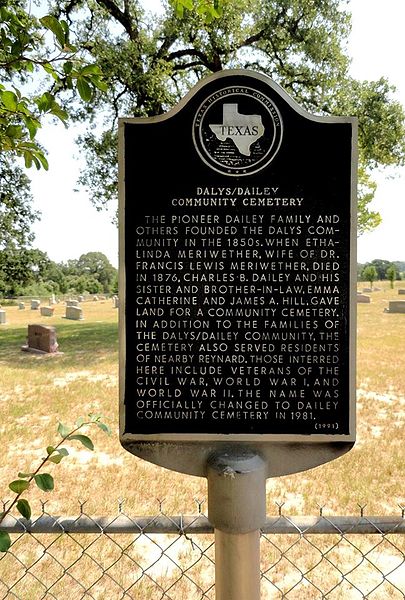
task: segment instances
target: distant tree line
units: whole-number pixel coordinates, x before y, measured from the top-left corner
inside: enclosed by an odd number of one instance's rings
[[[372,261],[364,264],[358,263],[358,273],[357,277],[358,281],[365,281],[369,282],[371,286],[374,281],[390,280],[392,287],[394,281],[405,278],[405,261],[391,261],[380,259],[375,259]]]
[[[47,254],[37,249],[16,249],[13,245],[0,251],[0,297],[6,298],[30,295],[66,294],[73,293],[79,294],[118,293],[118,274],[117,269],[113,267],[106,256],[100,252],[91,252],[81,255],[79,259],[73,259],[60,263],[50,260]]]

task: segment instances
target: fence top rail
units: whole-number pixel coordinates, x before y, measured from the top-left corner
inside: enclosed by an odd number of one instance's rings
[[[93,517],[83,514],[77,517],[52,516],[48,514],[43,514],[38,517],[28,520],[8,515],[0,524],[0,531],[11,533],[54,534],[68,533],[75,534],[184,534],[210,534],[214,532],[214,528],[205,515],[201,514],[194,516],[168,516],[161,514],[154,516],[133,517],[123,514],[111,517]],[[306,516],[290,517],[282,515],[274,517],[268,517],[262,531],[266,534],[297,534],[301,535],[328,534],[405,534],[405,518],[392,516]]]

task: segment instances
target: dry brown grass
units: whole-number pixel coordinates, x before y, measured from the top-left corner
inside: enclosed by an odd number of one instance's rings
[[[100,514],[114,512],[118,497],[125,498],[128,511],[139,514],[152,514],[158,507],[157,498],[164,500],[164,509],[168,514],[195,512],[194,498],[206,498],[206,483],[204,479],[179,474],[149,464],[129,454],[121,448],[118,438],[118,354],[117,311],[109,300],[103,302],[87,302],[83,304],[85,320],[79,322],[63,319],[64,306],[57,305],[54,317],[42,317],[32,310],[19,311],[16,306],[7,308],[7,325],[2,325],[0,331],[1,398],[0,402],[3,457],[0,474],[3,490],[19,470],[28,470],[43,453],[43,448],[54,440],[58,420],[68,424],[91,411],[102,413],[112,427],[113,435],[109,438],[100,432],[93,432],[96,449],[95,453],[72,447],[71,456],[57,466],[53,465],[57,487],[50,497],[51,506],[66,513],[77,510],[77,499],[88,500],[92,510]],[[357,359],[358,403],[358,441],[354,449],[342,458],[304,473],[268,480],[268,512],[273,515],[277,510],[275,502],[285,503],[284,511],[298,514],[311,514],[319,504],[334,513],[349,513],[357,511],[357,504],[368,503],[367,511],[378,513],[405,502],[405,497],[400,485],[405,461],[405,450],[402,442],[405,413],[405,315],[384,313],[389,300],[398,298],[397,289],[391,290],[385,282],[382,290],[373,292],[371,304],[358,304],[358,352]],[[28,323],[39,322],[55,325],[62,355],[54,357],[40,357],[22,352],[19,347],[24,343]]]
[[[85,320],[79,322],[63,320],[64,306],[58,305],[52,318],[41,317],[28,309],[20,311],[15,307],[7,308],[8,324],[0,326],[0,396],[2,455],[0,470],[0,484],[3,498],[8,497],[7,484],[21,470],[28,471],[43,454],[45,446],[57,439],[56,428],[59,420],[67,424],[90,412],[101,412],[113,430],[111,438],[96,430],[90,432],[96,447],[95,453],[71,445],[70,456],[59,465],[51,465],[57,488],[49,496],[39,491],[29,492],[35,508],[39,509],[39,499],[50,500],[46,507],[51,514],[75,515],[79,513],[78,500],[87,501],[85,512],[98,516],[116,514],[118,499],[125,498],[124,510],[130,515],[155,515],[159,510],[159,498],[165,514],[196,514],[194,499],[206,498],[206,483],[204,479],[179,474],[149,464],[131,455],[121,448],[118,438],[118,345],[117,312],[110,301],[83,303]],[[399,514],[398,504],[405,505],[402,482],[405,457],[403,438],[405,411],[405,316],[385,313],[389,299],[398,299],[398,292],[384,283],[382,291],[373,292],[371,304],[358,304],[358,344],[357,367],[358,395],[358,442],[351,452],[335,461],[303,473],[267,480],[268,515],[278,514],[277,502],[283,505],[283,513],[291,515],[313,514],[323,505],[324,514],[359,514],[359,504],[365,507],[366,514]],[[300,577],[290,560],[309,570],[321,560],[319,552],[306,543],[295,546],[295,536],[278,536],[272,540],[284,549],[292,545],[292,554],[278,562],[277,570],[269,572],[269,577],[281,589],[289,589]],[[20,346],[24,343],[28,324],[35,322],[55,325],[62,355],[41,357],[21,352]],[[141,540],[132,546],[128,537],[128,557],[121,558],[114,568],[114,576],[125,587],[134,575],[133,558],[139,562],[160,552],[159,547]],[[335,550],[328,551],[328,558],[344,570],[362,559],[352,547],[341,539]],[[104,540],[102,544],[96,541],[92,548],[101,564],[111,565],[121,552],[114,543]],[[167,558],[151,572],[158,581],[176,581],[180,574]],[[330,585],[340,580],[339,572],[323,559],[323,569],[317,569],[308,576],[316,584],[326,577]],[[211,562],[202,560],[189,575],[202,582],[207,590],[213,577]],[[61,559],[74,553],[78,544],[63,536],[51,548]],[[187,580],[181,580],[173,592],[176,600],[200,598]],[[134,595],[145,600],[156,598],[156,587],[146,578],[142,578]],[[75,568],[83,583],[97,576],[97,569],[89,558],[87,567],[82,558]],[[312,586],[303,583],[287,596],[303,600],[320,597]],[[172,550],[175,560],[192,556],[190,542],[179,538]],[[263,569],[280,560],[278,552],[263,539]],[[328,597],[345,600],[358,597],[349,584],[343,583]],[[93,588],[93,597],[111,600],[116,597],[113,584],[107,593],[105,580]],[[44,582],[58,566],[41,561],[35,569]],[[29,588],[25,577],[21,586],[21,597],[30,600],[35,597],[36,581],[32,578]],[[381,565],[396,562],[389,544],[379,549]],[[42,548],[34,541],[20,551],[33,562]],[[373,599],[398,598],[398,593],[388,585],[373,595]],[[366,567],[357,571],[354,580],[373,585],[372,575]],[[316,537],[312,541],[325,552],[333,545],[332,536]],[[263,598],[279,598],[273,585],[263,581]],[[69,600],[80,596],[81,588],[72,582]],[[173,540],[170,536],[159,536],[158,544],[170,546]],[[375,542],[365,536],[357,545]],[[52,591],[57,597],[59,583]],[[91,544],[89,535],[82,543]],[[119,542],[127,546],[124,537]]]

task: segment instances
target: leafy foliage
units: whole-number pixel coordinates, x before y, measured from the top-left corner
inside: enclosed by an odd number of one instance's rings
[[[386,276],[390,282],[390,286],[392,290],[394,287],[394,282],[396,279],[398,275],[396,268],[394,264],[392,264],[387,268],[386,272]]]
[[[27,248],[19,248],[10,242],[4,249],[0,250],[0,295],[7,296],[16,296],[21,294],[23,288],[36,281],[40,280],[45,272],[50,262],[46,254],[39,250]]]
[[[170,0],[170,4],[174,9],[176,14],[179,18],[183,18],[187,11],[191,11],[195,10],[198,14],[204,17],[206,23],[210,23],[215,19],[220,17],[222,13],[222,4],[220,0],[199,0],[195,3],[191,0]]]
[[[378,279],[378,273],[376,267],[370,264],[365,266],[362,272],[362,276],[363,280],[368,281],[370,284],[371,289],[373,286],[374,281]]]
[[[29,181],[15,162],[16,157],[22,159],[26,168],[48,169],[46,151],[37,140],[37,132],[47,118],[58,119],[67,125],[69,115],[63,104],[64,96],[79,97],[85,102],[91,101],[96,91],[105,91],[106,87],[99,66],[87,60],[70,41],[70,30],[67,21],[50,14],[37,19],[31,12],[31,4],[22,0],[1,0],[0,5],[0,197],[0,250],[10,242],[17,247],[30,245],[33,236],[29,232],[31,225],[38,216],[31,209],[32,198],[29,193]]]
[[[89,414],[87,418],[79,418],[72,428],[59,422],[57,431],[62,439],[54,446],[48,446],[46,449],[46,456],[43,457],[39,465],[33,472],[27,473],[20,472],[17,479],[9,483],[9,488],[15,495],[13,500],[4,512],[0,514],[0,529],[2,522],[5,518],[15,507],[22,517],[29,519],[31,518],[31,509],[28,499],[20,497],[31,488],[31,484],[35,484],[41,491],[48,492],[53,490],[55,485],[53,475],[42,471],[49,463],[58,464],[69,455],[69,451],[62,444],[76,441],[80,442],[87,449],[94,450],[94,445],[92,441],[88,436],[78,432],[89,426],[95,426],[102,430],[104,433],[111,434],[109,426],[102,421],[101,415],[95,414]],[[0,531],[0,552],[7,552],[11,545],[11,539],[8,533]]]
[[[0,84],[0,148],[9,154],[23,157],[26,167],[48,168],[48,163],[43,149],[35,139],[43,118],[48,115],[57,118],[66,123],[69,115],[56,98],[64,90],[76,90],[81,98],[87,102],[91,100],[95,89],[106,90],[106,85],[102,78],[100,68],[95,64],[86,64],[77,54],[77,49],[70,41],[70,32],[68,24],[65,20],[59,20],[53,15],[46,15],[39,19],[31,14],[23,1],[4,0],[0,7],[0,37],[1,41],[0,62],[0,71],[3,83]],[[45,91],[27,95],[17,86],[18,82],[25,84],[35,76],[41,79]],[[52,49],[46,43],[46,31],[52,34]]]
[[[118,116],[153,116],[167,111],[199,80],[211,73],[230,68],[245,68],[265,72],[311,113],[322,115],[352,115],[359,117],[360,164],[359,233],[372,229],[381,221],[379,215],[368,209],[376,188],[370,177],[372,169],[378,166],[403,164],[405,155],[405,132],[403,107],[392,98],[394,90],[384,78],[370,82],[361,82],[349,77],[350,60],[344,47],[350,30],[350,14],[343,9],[346,3],[339,0],[316,1],[282,0],[171,0],[158,15],[146,11],[139,0],[129,0],[123,4],[110,0],[93,0],[89,2],[69,2],[56,3],[59,10],[70,23],[78,45],[88,51],[104,73],[109,88],[104,95],[96,94],[87,109],[76,111],[76,118],[83,120],[96,120],[101,113],[105,116],[104,130],[100,134],[90,131],[79,141],[86,154],[88,165],[80,180],[91,192],[95,205],[100,209],[117,196],[116,120]]]
[[[16,297],[22,295],[33,295],[46,296],[53,293],[58,294],[75,293],[79,294],[88,293],[92,294],[117,292],[118,284],[118,276],[117,269],[113,267],[106,256],[99,252],[92,252],[82,255],[76,260],[69,260],[65,263],[56,263],[50,260],[46,254],[36,249],[18,248],[10,243],[2,251],[0,248],[0,297]]]
[[[31,244],[33,237],[30,230],[32,225],[40,216],[31,207],[32,199],[29,180],[20,168],[13,164],[3,153],[0,157],[0,251],[11,245],[15,245],[21,247]]]

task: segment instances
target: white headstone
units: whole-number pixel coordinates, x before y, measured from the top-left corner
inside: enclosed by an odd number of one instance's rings
[[[77,306],[67,306],[66,309],[65,319],[78,320],[82,320],[83,318],[83,312],[81,308]]]

